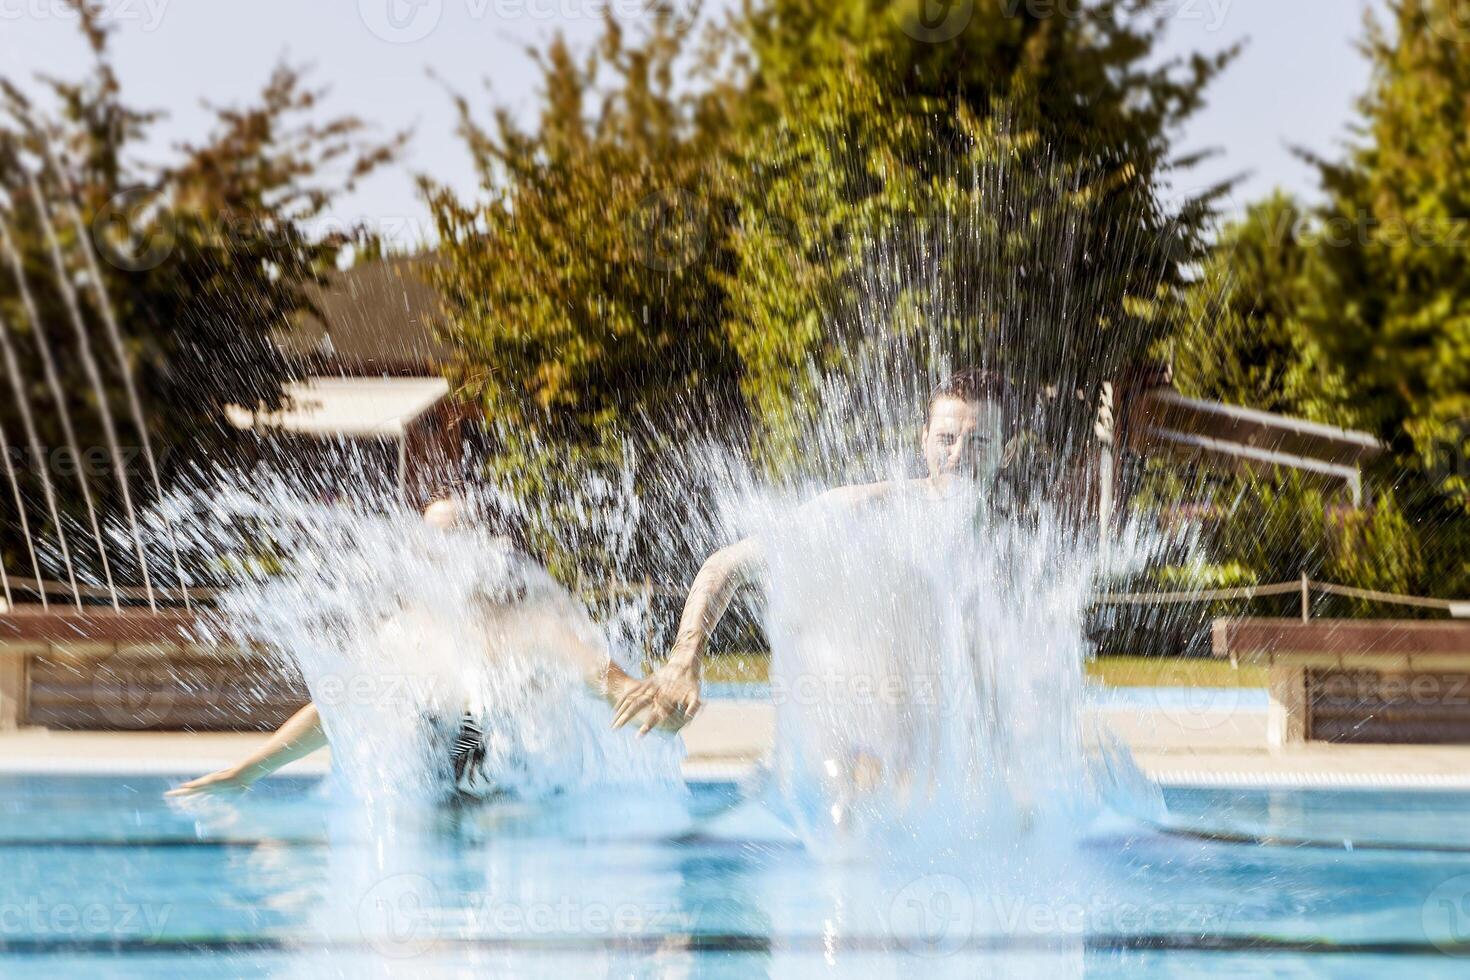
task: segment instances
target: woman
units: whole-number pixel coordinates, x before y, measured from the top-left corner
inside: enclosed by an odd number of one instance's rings
[[[548,574],[528,558],[514,553],[509,538],[499,542],[514,555],[512,565],[517,585],[496,598],[485,597],[464,614],[475,618],[492,671],[497,660],[514,657],[572,671],[593,695],[611,705],[618,702],[634,680],[612,661],[601,636],[576,601],[554,585]],[[244,789],[284,766],[329,744],[317,706],[310,702],[291,717],[260,747],[229,767],[184,783],[165,794],[173,798]],[[456,730],[445,749],[455,789],[475,796],[495,791],[478,767],[485,757],[482,727],[468,710],[461,719],[452,719]],[[452,498],[439,498],[424,508],[425,525],[445,533],[465,526],[464,505]],[[409,612],[383,625],[412,633],[422,627]],[[678,728],[671,718],[660,726],[671,731]]]

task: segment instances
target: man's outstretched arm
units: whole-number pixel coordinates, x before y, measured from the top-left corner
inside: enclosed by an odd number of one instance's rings
[[[700,708],[700,681],[703,658],[707,650],[709,638],[741,586],[758,579],[764,566],[764,553],[759,541],[751,537],[717,551],[704,562],[692,585],[683,609],[675,642],[666,661],[647,678],[628,687],[614,709],[613,727],[618,728],[642,714],[641,736],[656,727],[676,730],[695,716]]]
[[[695,579],[684,606],[674,646],[664,663],[645,680],[631,683],[614,708],[613,728],[621,727],[642,714],[641,736],[656,727],[675,731],[693,718],[701,706],[700,691],[701,670],[709,639],[739,589],[747,583],[757,584],[765,579],[766,555],[758,538],[749,537],[714,553],[705,561]],[[896,490],[896,483],[884,482],[834,488],[814,498],[796,511],[799,518],[807,518],[827,508],[854,509],[882,498]]]

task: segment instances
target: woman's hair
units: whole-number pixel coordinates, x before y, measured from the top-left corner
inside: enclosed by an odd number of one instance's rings
[[[1003,378],[995,372],[980,368],[968,368],[954,373],[931,389],[926,408],[926,416],[931,412],[935,403],[944,398],[952,398],[967,402],[991,401],[998,400],[1005,394],[1006,386]]]

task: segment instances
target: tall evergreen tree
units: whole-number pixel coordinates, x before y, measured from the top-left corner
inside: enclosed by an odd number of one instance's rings
[[[1182,323],[1165,345],[1177,387],[1192,396],[1349,427],[1359,423],[1346,391],[1347,380],[1339,362],[1325,354],[1302,315],[1311,298],[1317,258],[1315,246],[1323,232],[1314,215],[1290,197],[1280,192],[1250,207],[1242,218],[1225,226],[1187,294]]]
[[[1389,24],[1370,16],[1364,49],[1374,68],[1369,92],[1361,101],[1362,135],[1340,162],[1318,161],[1329,197],[1313,301],[1304,311],[1318,342],[1342,367],[1363,422],[1387,441],[1393,452],[1391,477],[1402,483],[1401,502],[1421,537],[1430,569],[1428,587],[1447,595],[1470,593],[1470,487],[1463,463],[1470,452],[1470,182],[1470,0],[1397,0],[1389,5]]]
[[[1374,65],[1371,89],[1360,102],[1363,138],[1341,162],[1318,161],[1331,199],[1323,238],[1324,278],[1319,288],[1315,322],[1322,342],[1342,363],[1353,365],[1353,385],[1370,423],[1401,452],[1432,456],[1457,420],[1470,417],[1470,126],[1470,35],[1462,28],[1470,14],[1468,0],[1399,0],[1390,5],[1391,27],[1370,16],[1364,50]]]

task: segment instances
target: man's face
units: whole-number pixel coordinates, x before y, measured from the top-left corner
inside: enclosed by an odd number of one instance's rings
[[[959,398],[941,397],[931,405],[928,421],[923,431],[922,446],[929,477],[942,484],[958,479],[988,483],[999,469],[1003,449],[1003,421],[999,405],[990,401],[966,401]]]

